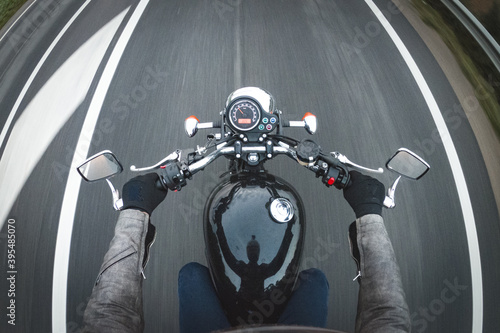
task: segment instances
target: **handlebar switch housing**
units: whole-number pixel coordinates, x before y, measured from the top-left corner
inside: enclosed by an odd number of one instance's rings
[[[181,188],[187,184],[184,174],[181,169],[178,163],[170,163],[160,169],[162,170],[161,174],[162,184],[170,190],[175,191],[181,190]]]
[[[349,185],[350,177],[349,170],[343,165],[339,165],[337,168],[338,172],[339,170],[339,175],[336,182],[335,181],[334,186],[338,189],[342,189]]]
[[[339,171],[338,169],[334,167],[330,167],[327,173],[325,173],[322,179],[322,182],[328,187],[332,186],[333,185],[338,181],[340,172]]]
[[[322,181],[327,187],[334,186],[338,189],[342,189],[348,185],[350,179],[349,174],[347,169],[340,166],[334,167],[329,167],[327,172],[323,173]]]

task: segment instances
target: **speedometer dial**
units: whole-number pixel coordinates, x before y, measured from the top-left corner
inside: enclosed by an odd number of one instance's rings
[[[234,103],[229,112],[229,116],[231,125],[236,129],[243,131],[247,131],[253,129],[258,123],[260,119],[260,112],[258,106],[253,102],[249,100],[241,100]]]

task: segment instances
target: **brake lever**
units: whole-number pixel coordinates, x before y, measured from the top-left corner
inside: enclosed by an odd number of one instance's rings
[[[330,154],[334,157],[336,158],[342,163],[350,167],[358,169],[364,171],[380,174],[384,172],[383,168],[379,167],[377,170],[368,168],[357,164],[351,161],[344,155],[338,152],[331,152]]]

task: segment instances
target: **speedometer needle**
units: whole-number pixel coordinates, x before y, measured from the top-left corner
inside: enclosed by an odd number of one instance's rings
[[[243,115],[243,113],[239,107],[238,110],[242,113]]]

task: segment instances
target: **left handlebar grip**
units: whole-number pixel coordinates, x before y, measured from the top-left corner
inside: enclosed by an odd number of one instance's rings
[[[164,190],[167,191],[168,189],[168,187],[167,186],[163,184],[162,180],[162,176],[160,174],[159,177],[156,181],[155,183],[155,187],[160,190]]]

